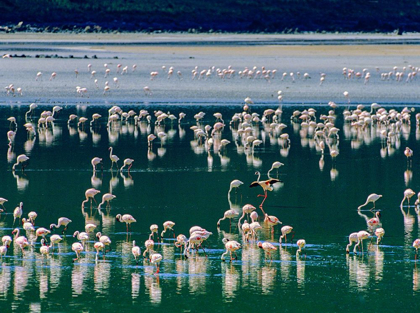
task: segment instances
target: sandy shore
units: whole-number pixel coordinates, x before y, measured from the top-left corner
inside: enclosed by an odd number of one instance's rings
[[[415,104],[419,101],[418,80],[406,81],[410,69],[420,65],[420,35],[415,34],[399,36],[370,34],[366,35],[345,34],[311,35],[254,35],[216,34],[146,34],[142,33],[104,34],[58,34],[17,33],[13,34],[0,34],[0,54],[26,54],[27,58],[0,59],[3,72],[0,78],[2,86],[14,85],[23,89],[22,101],[79,101],[75,86],[87,87],[90,101],[105,101],[190,102],[238,102],[249,96],[261,103],[276,103],[278,89],[283,91],[285,103],[311,103],[346,102],[342,91],[350,91],[351,101],[363,103],[379,102],[386,103],[406,103]],[[266,69],[278,71],[270,81],[262,78],[240,79],[238,73],[246,68],[259,70]],[[360,72],[364,69],[371,74],[371,79],[364,85],[364,79],[345,80],[342,73],[344,67]],[[404,71],[405,75],[401,82],[381,80],[380,75],[394,71],[395,65],[398,71]],[[192,71],[195,67],[199,71],[213,69],[212,75],[207,79],[192,79]],[[216,73],[229,67],[235,70],[235,77],[221,79]],[[117,74],[117,63],[130,68],[128,75]],[[87,70],[89,63],[98,74],[93,79]],[[146,96],[142,88],[147,85],[153,92],[153,96]],[[19,99],[21,95],[12,98],[4,93],[0,98],[7,101]],[[104,63],[112,70],[108,77],[104,77]],[[106,80],[112,91],[104,95],[103,90]],[[43,72],[43,81],[35,81],[36,72]],[[60,58],[34,58],[38,55],[56,55]],[[151,71],[158,71],[159,75],[153,80],[149,79]],[[167,71],[172,65],[175,74],[168,78]],[[320,85],[320,72],[326,75],[325,81]],[[57,72],[56,79],[49,81],[51,72]],[[312,79],[302,80],[303,73],[308,73]],[[138,66],[135,72],[130,71],[134,63]],[[116,76],[118,84],[111,83]],[[80,74],[75,76],[76,68]]]

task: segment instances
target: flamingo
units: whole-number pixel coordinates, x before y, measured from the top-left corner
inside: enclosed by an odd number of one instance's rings
[[[349,235],[349,243],[346,247],[346,253],[349,253],[349,250],[353,243],[355,243],[359,240],[358,237],[358,232],[354,232]]]
[[[274,161],[276,162],[273,162],[272,166],[268,172],[267,173],[268,178],[270,178],[271,180],[270,173],[273,169],[277,169],[277,176],[278,174],[278,168],[279,168],[284,165],[284,164],[278,161]]]
[[[90,188],[85,191],[85,195],[86,199],[82,202],[82,210],[83,208],[85,203],[89,201],[90,198],[90,203],[92,207],[92,199],[94,200],[97,205],[96,199],[94,198],[96,194],[100,193],[100,191],[94,188]]]
[[[370,234],[366,231],[359,231],[357,234],[358,240],[354,247],[353,252],[357,254],[356,249],[361,243],[362,247],[362,253],[363,251],[363,240],[364,240],[370,237]]]
[[[4,203],[7,202],[8,202],[8,200],[4,198],[0,197],[0,204],[3,208],[5,212],[6,210],[5,206],[4,208]]]
[[[33,211],[32,211],[28,213],[28,217],[30,222],[34,225],[35,221],[35,220],[37,217],[37,213]]]
[[[302,250],[305,246],[306,245],[306,241],[303,239],[301,239],[297,241],[298,251],[297,249],[296,256],[299,256],[302,251]]]
[[[293,227],[291,226],[286,225],[281,228],[281,232],[282,234],[279,238],[279,242],[281,246],[282,242],[282,239],[285,238],[285,243],[287,240],[287,234],[291,233],[293,229]],[[293,232],[292,239],[293,241],[294,234]]]
[[[102,164],[102,158],[97,157],[93,157],[95,158],[92,158],[91,162],[93,169],[94,174],[96,171],[96,167],[98,164]]]
[[[379,211],[377,213],[376,211],[375,217],[372,218],[367,221],[368,226],[373,229],[374,228],[378,227],[380,223],[380,219],[381,215]]]
[[[127,233],[129,229],[129,225],[131,225],[131,223],[136,222],[136,221],[133,216],[132,216],[129,214],[125,214],[121,216],[121,214],[118,214],[116,217],[116,218],[118,221],[126,223],[127,231]]]
[[[120,169],[121,172],[122,170],[125,166],[128,166],[128,171],[129,173],[132,166],[133,161],[134,163],[134,159],[128,158],[126,158],[123,163],[124,163],[122,167]]]
[[[228,199],[230,199],[230,193],[233,189],[234,188],[238,188],[244,183],[241,181],[236,179],[232,181],[231,180],[230,187],[230,188],[228,192]]]
[[[97,262],[99,253],[101,251],[105,248],[105,244],[101,242],[95,242],[94,245],[95,250],[97,251],[96,254],[95,258],[95,262]]]
[[[35,103],[31,103],[29,107],[29,112],[28,110],[25,114],[25,121],[27,118],[27,116],[30,112],[32,117],[32,114],[35,108],[37,108],[38,105]]]
[[[277,249],[274,245],[268,242],[258,242],[258,247],[264,250],[265,254],[265,261],[268,255],[271,261],[272,259],[271,253]]]
[[[227,220],[228,218],[231,226],[231,219],[232,219],[238,215],[239,213],[234,210],[235,209],[231,209],[224,212],[224,217],[219,219],[217,223],[217,227],[220,227],[220,221],[221,221],[227,218]]]
[[[149,236],[149,240],[152,236],[154,239],[154,235],[156,232],[158,238],[158,225],[156,224],[152,224],[150,227],[151,234]],[[159,241],[159,238],[158,239]]]
[[[18,245],[21,249],[23,255],[24,253],[24,248],[30,245],[26,237],[24,236],[19,236],[20,230],[17,228],[12,231],[12,234],[15,234],[14,241],[14,243]]]
[[[51,231],[43,227],[38,227],[40,228],[37,228],[35,233],[35,237],[34,241],[36,241],[38,237],[43,237],[41,238],[45,239],[45,236],[51,233]]]
[[[174,232],[173,227],[175,224],[175,223],[171,221],[167,221],[163,223],[164,230],[161,233],[161,238],[163,238],[164,233],[169,229],[173,231],[171,232]],[[175,239],[175,232],[174,234],[173,233]]]
[[[417,259],[418,250],[420,247],[420,239],[416,239],[413,243],[412,246],[416,249],[415,260]]]
[[[152,257],[151,255],[150,261],[151,263],[156,265],[156,273],[154,274],[158,274],[160,270],[160,266],[159,265],[163,258],[162,255],[156,252],[153,252]]]
[[[409,202],[411,197],[415,195],[415,192],[411,189],[409,188],[404,191],[404,197],[400,205],[402,207],[405,200],[406,198],[408,202],[408,206],[409,206]]]
[[[62,237],[60,235],[56,234],[55,234],[51,236],[50,239],[52,249],[54,249],[54,244],[58,244],[62,239]]]
[[[181,234],[177,236],[176,240],[175,245],[177,248],[181,248],[181,254],[182,252],[182,246],[184,246],[184,250],[185,250],[188,242],[188,238],[185,235]]]
[[[139,246],[136,246],[134,239],[133,242],[132,253],[135,259],[137,265],[139,261],[137,258],[139,258],[141,254],[141,250]]]
[[[243,213],[241,217],[239,219],[238,224],[238,228],[240,228],[240,223],[243,218],[244,218],[245,214],[250,214],[255,210],[257,209],[252,205],[251,204],[247,204],[242,207],[242,209]]]
[[[2,237],[2,244],[7,246],[11,246],[10,245],[12,241],[12,238],[10,236],[6,235]]]
[[[359,210],[364,206],[365,206],[370,202],[374,203],[373,204],[373,207],[369,210],[373,211],[371,210],[375,209],[375,202],[383,196],[378,194],[372,193],[367,198],[366,202],[358,207],[358,211]]]
[[[35,229],[31,222],[25,218],[22,218],[23,228],[26,232],[31,232],[35,231]]]
[[[111,154],[113,153],[113,147],[109,147],[110,155],[110,159],[112,163],[111,166],[111,171],[113,167],[114,162],[115,163],[116,163],[117,168],[118,170],[118,165],[119,157],[115,155]]]
[[[45,256],[49,254],[50,246],[49,246],[45,243],[45,239],[42,239],[41,242],[40,253]]]
[[[222,255],[221,258],[222,261],[224,261],[224,257],[227,253],[231,253],[230,254],[231,263],[233,259],[232,257],[232,253],[235,253],[235,259],[237,259],[237,255],[236,251],[240,249],[241,247],[240,243],[237,242],[237,241],[226,239],[228,238],[223,238],[222,242],[224,243],[226,250]]]
[[[385,234],[385,230],[382,228],[378,228],[375,230],[375,234],[377,237],[377,245],[379,245],[379,243],[382,239]]]
[[[82,244],[80,242],[76,242],[72,244],[72,252],[73,250],[76,254],[76,258],[72,260],[74,261],[73,262],[79,259],[80,257],[80,253],[83,252],[84,249]]]
[[[50,227],[51,232],[53,228],[61,228],[59,227],[64,226],[64,228],[62,232],[64,235],[64,233],[67,229],[68,228],[68,224],[72,222],[73,221],[66,217],[60,217],[58,220],[57,224],[51,224]]]
[[[107,203],[106,208],[110,207],[110,201],[116,198],[116,196],[110,193],[105,193],[102,197],[102,202],[99,204],[98,209],[99,211],[101,207],[101,205],[103,205],[106,201]]]
[[[3,256],[5,256],[7,253],[7,251],[9,247],[7,245],[4,245],[0,246],[0,260],[2,260]]]
[[[145,257],[148,252],[149,255],[149,259],[150,257],[151,251],[153,251],[154,243],[155,242],[151,239],[147,239],[149,240],[146,240],[144,244],[145,244],[146,249],[143,253],[143,257]]]
[[[274,226],[278,224],[282,224],[282,223],[278,218],[274,216],[270,216],[267,214],[265,214],[265,218],[264,220],[271,229],[272,235],[274,232]]]
[[[28,162],[27,161],[30,159],[24,154],[22,154],[17,157],[17,161],[12,167],[12,171],[14,171],[16,166],[20,164],[21,162],[22,164],[22,166],[21,168],[23,172],[24,170],[27,165],[22,163]]]
[[[411,166],[412,155],[413,157],[413,150],[412,150],[408,147],[406,147],[404,153],[404,154],[407,158],[407,165],[409,165],[410,164]]]
[[[15,208],[13,214],[14,218],[13,225],[15,224],[16,219],[20,219],[23,213],[23,202],[20,202],[19,206]]]
[[[85,246],[87,241],[89,240],[89,236],[88,233],[84,232],[75,231],[73,235],[73,237],[76,237],[83,245],[84,246]]]
[[[265,213],[262,207],[263,207],[263,204],[267,197],[267,191],[272,191],[273,189],[272,185],[275,183],[281,182],[280,180],[271,178],[267,180],[263,181],[260,181],[260,177],[261,175],[259,171],[256,171],[255,174],[258,175],[257,181],[255,181],[249,185],[252,187],[261,186],[264,192],[264,195],[257,195],[259,196],[263,196],[264,198],[262,202],[259,206],[263,213],[265,214]]]
[[[86,233],[90,233],[94,231],[96,227],[96,225],[91,223],[89,223],[85,225],[85,229]]]
[[[104,235],[103,236],[101,232],[98,232],[96,235],[96,236],[99,240],[102,243],[107,246],[111,246],[110,245],[112,242],[108,236]]]

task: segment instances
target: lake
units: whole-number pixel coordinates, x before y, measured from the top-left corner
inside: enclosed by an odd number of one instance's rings
[[[71,219],[67,232],[62,235],[63,227],[52,231],[65,237],[47,257],[40,254],[40,239],[23,254],[13,242],[0,267],[0,307],[7,312],[130,312],[139,309],[149,311],[199,312],[240,310],[317,311],[404,311],[417,308],[420,281],[413,241],[418,237],[419,221],[414,205],[416,195],[399,207],[406,189],[419,190],[420,181],[416,174],[418,146],[420,138],[415,116],[418,111],[418,81],[402,82],[381,80],[379,75],[396,65],[402,70],[403,62],[396,64],[398,55],[390,58],[371,56],[367,64],[383,63],[379,72],[372,66],[370,83],[342,78],[342,64],[362,68],[369,65],[352,58],[334,57],[331,62],[321,56],[288,56],[294,62],[283,65],[287,73],[294,72],[295,82],[279,68],[275,78],[239,78],[238,70],[258,64],[274,70],[277,59],[271,55],[263,59],[250,55],[243,59],[229,54],[220,61],[227,70],[229,63],[237,70],[232,78],[218,78],[216,68],[209,78],[191,79],[190,74],[198,60],[158,53],[119,52],[119,62],[112,59],[114,51],[94,52],[76,46],[73,59],[18,58],[2,59],[3,85],[23,86],[23,96],[3,93],[0,109],[1,163],[0,197],[8,199],[0,216],[0,236],[10,235],[18,223],[13,224],[13,209],[23,202],[23,217],[36,210],[35,228],[47,227],[63,216]],[[161,233],[165,221],[174,221],[174,233],[189,236],[189,228],[198,225],[213,233],[204,243],[206,257],[201,250],[187,259],[174,244],[173,232],[169,232],[161,242],[155,242],[155,250],[162,255],[159,275],[152,263],[142,258],[137,265],[131,252],[133,239],[143,252],[152,224],[157,224]],[[372,205],[356,210],[372,192],[383,195],[374,205],[381,213],[381,226],[387,231],[380,244],[376,245],[376,235],[364,241],[364,253],[345,253],[349,233],[370,230],[366,221],[374,216],[369,210]],[[246,242],[237,226],[244,204],[252,204],[259,215],[262,229],[257,232],[259,241],[272,243],[276,249],[268,261],[256,241]],[[85,250],[77,261],[71,248],[76,230],[83,231],[86,223],[92,223],[112,240],[109,251],[95,259],[95,236],[91,234]],[[266,109],[276,110],[277,124],[252,122],[249,131],[262,142],[254,147],[246,145],[247,134],[231,121],[235,113],[242,113],[246,96],[253,99],[249,112],[262,118]],[[262,209],[281,221],[272,234],[259,207],[262,189],[248,187],[257,178],[255,171],[261,172],[261,180],[267,179],[267,172],[275,161],[285,164],[271,172],[271,176],[280,180],[268,194]],[[368,113],[374,101],[386,110],[387,125],[367,121],[357,126],[345,120],[346,111],[354,112],[360,103]],[[298,113],[313,107],[312,121],[320,122],[328,115],[338,129],[338,138],[331,133],[317,138],[315,127],[303,124]],[[147,110],[152,119],[119,121],[107,127],[109,109],[116,104],[125,112]],[[219,134],[214,135],[212,147],[206,140],[196,138],[191,126],[215,125],[217,112],[222,114],[225,125]],[[97,202],[106,192],[116,195],[109,208],[98,210],[96,203],[81,205],[88,188],[98,189]],[[223,238],[239,241],[238,260],[222,262]],[[119,168],[126,157],[134,159],[130,172],[111,169],[109,146],[119,158]],[[49,127],[37,126],[42,111],[53,110],[54,105],[62,107]],[[182,112],[187,115],[180,123],[166,119],[159,127],[154,112],[159,110],[177,117]],[[36,136],[28,135],[24,127],[25,115],[31,103],[39,105],[26,120],[34,124]],[[293,226],[294,238],[279,246],[280,227]],[[116,214],[131,214],[136,220],[127,234],[125,224],[116,220]],[[241,213],[231,221],[222,220],[219,229],[215,224],[229,208]],[[312,66],[311,80],[298,79],[295,64],[304,69]],[[23,172],[18,164],[14,172],[12,167],[20,153],[31,158]],[[8,146],[7,131],[16,129],[6,118],[15,117],[18,125],[12,145]],[[401,115],[391,116],[393,108],[400,113],[407,106],[409,123],[401,123]],[[52,52],[44,48],[40,51],[27,48],[6,51],[31,54]],[[196,53],[208,64],[218,64],[216,55],[202,56],[204,49]],[[83,126],[68,120],[71,113],[89,119]],[[103,166],[93,173],[90,161],[94,157],[103,158]],[[116,62],[131,66],[126,76],[116,73]],[[164,139],[157,137],[148,149],[147,136],[160,132],[167,134]],[[297,239],[306,239],[306,245],[301,255],[296,257]],[[97,90],[87,66],[90,62],[101,85]],[[228,193],[230,182],[237,178],[244,184]],[[405,146],[415,151],[411,162],[404,154]],[[76,94],[76,86],[87,86],[88,94]],[[151,81],[149,74],[152,69],[159,69],[159,76]],[[112,75],[104,77],[104,61],[112,70]],[[167,79],[170,64],[175,64],[175,74]],[[104,80],[109,79],[110,92],[104,94]],[[332,113],[328,101],[335,101],[339,106]],[[94,112],[103,116],[90,126]],[[198,122],[193,116],[201,111],[206,114]],[[319,74],[326,71],[326,80],[320,85]],[[153,95],[146,95],[142,88],[149,85]],[[419,59],[405,56],[413,67]],[[224,148],[220,144],[221,138],[231,141]],[[99,60],[82,57],[97,53]],[[346,89],[351,93],[349,100],[342,95]],[[289,134],[290,144],[279,136]],[[43,71],[42,79],[36,80],[37,71]],[[176,76],[177,65],[182,73],[182,79]],[[331,158],[330,150],[338,151],[337,157]],[[49,80],[54,67],[58,76]],[[320,141],[325,143],[324,155],[320,148]],[[277,99],[279,89],[285,100]],[[118,76],[119,86],[112,80]],[[66,54],[70,48],[57,52]]]

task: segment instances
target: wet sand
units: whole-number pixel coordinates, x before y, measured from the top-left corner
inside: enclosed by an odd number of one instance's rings
[[[77,86],[86,87],[88,91],[89,101],[93,103],[114,102],[183,103],[239,103],[248,95],[261,105],[277,103],[277,92],[282,89],[284,103],[324,104],[329,102],[347,103],[342,91],[349,91],[351,103],[382,103],[417,104],[420,98],[417,79],[406,82],[410,65],[415,67],[420,65],[420,35],[333,35],[247,35],[189,34],[45,34],[18,33],[14,34],[0,34],[0,54],[25,54],[28,58],[12,58],[0,60],[3,71],[0,77],[1,86],[12,84],[23,89],[23,96],[10,97],[3,93],[0,97],[2,101],[44,101],[72,102],[82,100],[75,91]],[[237,72],[233,78],[219,79],[215,72],[207,79],[192,79],[191,71],[196,67],[199,71],[211,68],[223,70],[230,66]],[[276,76],[269,80],[261,78],[239,78],[238,74],[243,68],[277,70]],[[343,66],[361,72],[365,69],[372,75],[369,83],[365,84],[363,79],[345,80],[342,74]],[[395,67],[406,74],[401,82],[380,80],[380,74],[392,72]],[[122,75],[117,73],[117,64],[129,67],[128,75]],[[174,74],[169,78],[161,66],[174,67]],[[146,96],[142,88],[147,85],[153,91],[153,96]],[[92,79],[87,67],[90,63],[93,69],[98,74]],[[111,90],[104,96],[103,89],[107,80]],[[43,73],[43,81],[34,81],[38,71]],[[151,71],[158,71],[159,75],[154,80],[150,80]],[[104,62],[111,70],[110,75],[105,77]],[[320,86],[320,73],[327,74],[324,83]],[[56,56],[61,58],[35,58],[36,55]],[[53,81],[48,81],[52,71],[58,75]],[[310,73],[311,79],[303,80],[303,73]],[[131,71],[133,63],[138,65],[136,71]],[[118,85],[112,81],[115,76],[118,80]],[[182,75],[182,79],[175,74],[179,71]],[[93,80],[98,79],[97,88]],[[76,79],[76,69],[80,72]]]

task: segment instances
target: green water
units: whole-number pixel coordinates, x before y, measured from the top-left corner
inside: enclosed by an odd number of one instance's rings
[[[60,113],[52,128],[38,133],[32,143],[22,126],[29,103],[0,107],[0,158],[0,196],[9,199],[5,204],[7,212],[0,215],[0,236],[11,235],[13,228],[13,208],[23,201],[24,217],[30,211],[37,211],[36,227],[47,227],[63,216],[72,219],[66,236],[54,253],[46,257],[39,254],[40,243],[22,253],[13,243],[0,266],[0,312],[113,312],[117,311],[224,312],[235,310],[257,312],[271,310],[289,312],[349,312],[409,311],[417,308],[420,278],[411,244],[418,235],[417,215],[413,206],[404,208],[405,218],[399,207],[405,188],[419,189],[420,182],[417,175],[418,161],[414,158],[410,174],[403,151],[406,146],[412,147],[416,156],[419,146],[413,113],[411,127],[404,128],[394,148],[383,148],[382,140],[374,127],[355,133],[343,124],[342,111],[338,109],[336,126],[340,128],[339,155],[334,162],[326,151],[323,160],[311,135],[303,133],[298,124],[289,121],[295,106],[284,106],[281,118],[292,143],[287,149],[261,125],[255,129],[264,142],[252,153],[235,143],[229,122],[234,112],[241,112],[241,105],[224,107],[197,105],[122,105],[123,110],[147,108],[150,114],[159,109],[173,113],[185,112],[188,117],[180,124],[167,122],[164,129],[168,136],[162,146],[158,137],[150,152],[147,147],[147,135],[155,129],[155,124],[141,123],[135,127],[133,120],[108,132],[105,118],[111,105],[100,105],[81,108],[79,104],[69,102]],[[215,225],[229,207],[241,211],[242,206],[248,203],[258,207],[262,199],[256,196],[262,191],[247,186],[256,179],[255,170],[261,171],[263,180],[274,161],[283,162],[277,176],[284,182],[270,192],[263,208],[267,212],[278,217],[284,224],[294,226],[294,241],[279,246],[280,226],[275,226],[273,237],[265,224],[259,234],[259,240],[272,242],[279,249],[273,253],[273,262],[264,261],[264,253],[253,243],[245,243],[237,228],[237,218],[229,228],[229,222],[222,220],[220,230]],[[204,244],[207,257],[202,254],[186,259],[174,245],[172,234],[156,245],[156,250],[163,255],[159,274],[155,275],[155,267],[143,258],[137,266],[131,252],[132,239],[144,250],[144,242],[148,237],[150,224],[158,224],[160,233],[166,220],[175,221],[174,233],[187,235],[190,227],[198,225],[214,233]],[[365,243],[365,254],[344,253],[350,232],[368,229],[365,220],[357,214],[357,208],[373,192],[384,195],[376,204],[382,215],[381,223],[386,233],[380,246]],[[201,110],[207,113],[201,125],[214,124],[213,112],[222,112],[227,124],[221,135],[232,142],[223,150],[207,152],[204,146],[198,145],[190,127],[197,124],[192,116]],[[96,229],[112,238],[111,250],[96,262],[92,235],[86,252],[75,262],[71,244],[77,240],[71,236],[75,230],[82,231],[88,222],[98,225]],[[95,206],[81,210],[85,190],[93,187],[102,192],[96,198],[99,202],[103,193],[110,192],[117,196],[109,210],[98,211]],[[102,114],[99,125],[78,130],[75,124],[68,128],[67,119],[70,114],[89,117],[96,112]],[[221,261],[224,237],[239,241],[243,246],[233,263]],[[130,173],[110,171],[109,146],[121,160],[129,157],[135,160]],[[8,151],[6,133],[9,129],[8,116],[16,116],[19,125],[12,151]],[[10,168],[20,153],[26,153],[31,160],[23,173],[18,166],[14,174]],[[124,224],[115,220],[117,213],[133,215],[137,219],[128,235]],[[90,161],[95,156],[103,157],[104,169],[93,176]],[[307,244],[301,257],[296,257],[296,239],[305,238]],[[240,179],[245,184],[232,192],[228,203],[229,184],[234,179]],[[40,106],[35,111],[34,122],[45,108],[51,110],[53,106]],[[326,108],[317,107],[317,117],[327,112]],[[267,107],[253,107],[253,111],[262,114]],[[373,214],[363,211],[369,218]]]

